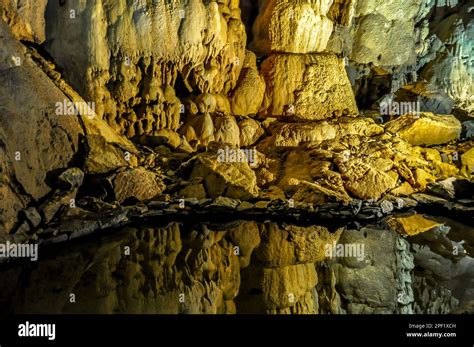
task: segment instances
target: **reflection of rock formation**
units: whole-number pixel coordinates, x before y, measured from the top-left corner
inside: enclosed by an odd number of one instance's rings
[[[406,240],[391,230],[374,226],[330,232],[325,227],[315,226],[305,227],[267,222],[239,221],[226,224],[204,224],[189,226],[173,222],[165,227],[128,227],[116,235],[70,246],[66,249],[53,248],[36,263],[19,266],[4,266],[1,271],[0,284],[0,302],[8,311],[36,313],[304,313],[446,313],[473,299],[473,293],[469,289],[474,277],[472,270],[473,259],[461,252],[455,258],[444,250],[435,248],[434,240],[444,237],[445,247],[453,244],[446,229],[436,229]],[[340,254],[327,249],[348,244],[352,253]],[[423,257],[422,252],[431,254]],[[443,276],[441,283],[438,276]]]
[[[256,261],[261,264],[262,278],[252,278],[263,293],[261,297],[264,312],[301,305],[300,312],[313,312],[313,308],[307,307],[317,280],[314,262],[324,260],[324,244],[337,240],[338,234],[331,235],[326,228],[318,227],[301,228],[289,226],[281,229],[274,223],[239,222],[226,225],[208,226],[204,225],[188,229],[175,223],[163,228],[129,228],[118,238],[107,239],[99,244],[93,243],[81,245],[75,250],[61,251],[45,262],[40,262],[29,276],[28,285],[22,284],[22,275],[13,269],[2,274],[2,279],[10,278],[9,284],[16,282],[22,288],[14,294],[5,290],[2,294],[2,304],[8,300],[16,312],[61,312],[140,313],[236,313],[234,300],[238,295],[241,282],[240,271]],[[69,303],[70,292],[75,295],[77,305]]]
[[[322,277],[320,298],[323,312],[335,314],[342,313],[412,313],[404,307],[409,306],[413,303],[413,294],[411,290],[411,280],[410,273],[413,268],[413,258],[407,250],[407,243],[391,231],[368,227],[360,230],[349,230],[344,232],[340,240],[341,243],[360,243],[365,245],[366,254],[363,262],[352,258],[344,258],[327,261],[321,265],[319,272]]]

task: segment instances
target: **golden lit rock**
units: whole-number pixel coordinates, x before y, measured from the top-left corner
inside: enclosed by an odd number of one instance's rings
[[[470,177],[473,175],[474,171],[474,148],[472,148],[460,156],[462,157],[461,158],[463,167],[463,171],[466,176]]]
[[[426,218],[422,215],[418,214],[415,214],[410,216],[404,217],[395,217],[388,220],[387,223],[393,228],[402,234],[412,236],[428,231],[434,228],[443,225],[430,219]]]
[[[232,110],[232,114],[241,116],[256,115],[263,100],[266,85],[264,79],[260,74],[256,67],[254,68],[244,68],[241,73],[237,86],[232,93],[231,102]]]
[[[280,0],[265,0],[260,3],[261,10],[255,21],[253,28],[254,40],[251,47],[258,53],[267,55],[271,52],[300,53],[305,53],[320,52],[324,51],[331,35],[333,27],[333,23],[327,16],[331,5],[333,1],[329,0],[316,1],[306,0],[296,2]]]
[[[386,124],[386,130],[390,132],[395,133],[413,145],[435,145],[444,144],[454,140],[458,139],[461,132],[461,123],[453,116],[448,116],[436,115],[429,113],[423,113],[419,115],[405,115]]]
[[[344,67],[343,61],[333,54],[313,54],[303,55],[275,54],[266,59],[262,64],[262,73],[266,82],[265,96],[259,113],[266,116],[280,116],[285,115],[295,119],[319,120],[347,115],[352,116],[358,115],[358,111],[351,86]]]
[[[259,189],[256,183],[256,175],[247,162],[229,161],[219,161],[218,154],[206,153],[197,156],[191,178],[203,177],[205,181],[205,186],[209,196],[213,197],[222,196],[226,196],[239,199],[246,199],[258,196]]]
[[[113,181],[115,197],[120,203],[130,198],[134,198],[139,201],[143,201],[151,199],[161,194],[165,187],[160,178],[156,173],[148,171],[141,167],[134,169],[120,172],[116,176]]]
[[[250,118],[247,118],[238,123],[240,130],[240,145],[243,147],[253,145],[265,132],[260,123]]]

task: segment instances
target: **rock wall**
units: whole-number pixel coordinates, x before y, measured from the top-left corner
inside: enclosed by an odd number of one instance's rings
[[[0,36],[2,36],[2,46],[0,50],[0,101],[1,113],[0,120],[0,170],[1,174],[0,195],[0,233],[9,232],[14,226],[18,212],[30,203],[38,201],[47,195],[51,190],[47,181],[47,173],[56,170],[62,170],[68,167],[73,160],[79,146],[79,138],[83,131],[78,119],[56,115],[54,106],[57,100],[68,99],[65,95],[56,87],[38,67],[25,47],[15,41],[7,25],[2,21],[0,25]],[[61,152],[57,150],[60,146]]]
[[[29,205],[36,205],[51,196],[54,189],[54,182],[60,172],[82,161],[81,141],[86,134],[98,134],[107,142],[117,143],[133,152],[133,145],[117,134],[103,121],[96,117],[91,118],[85,114],[69,114],[58,111],[58,104],[71,103],[84,103],[83,99],[71,88],[51,66],[54,66],[32,50],[16,41],[5,22],[0,22],[0,34],[2,38],[2,46],[0,52],[0,104],[2,111],[0,119],[0,167],[2,175],[0,185],[1,196],[0,203],[0,232],[7,233],[18,227],[17,218],[19,211]]]

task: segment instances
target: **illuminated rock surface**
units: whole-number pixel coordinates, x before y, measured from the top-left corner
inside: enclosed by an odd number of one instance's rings
[[[386,129],[391,132],[396,133],[408,142],[414,145],[438,145],[447,143],[454,140],[458,139],[461,133],[461,124],[454,116],[445,116],[429,114],[425,113],[420,115],[405,115],[387,124]]]

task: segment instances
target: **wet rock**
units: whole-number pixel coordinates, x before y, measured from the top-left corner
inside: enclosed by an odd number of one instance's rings
[[[414,194],[412,194],[411,197],[418,202],[423,204],[430,205],[446,205],[449,203],[446,199],[436,196],[428,194],[418,193]]]
[[[267,210],[270,204],[270,202],[268,201],[259,201],[254,204],[255,209],[260,209]]]
[[[238,200],[226,197],[219,196],[209,205],[207,206],[212,207],[223,207],[225,208],[234,209],[239,205],[240,201]]]
[[[449,200],[450,199],[454,199],[456,196],[456,188],[455,186],[457,181],[456,178],[448,178],[448,179],[434,183],[429,186],[429,190],[430,192]]]
[[[246,211],[250,210],[254,208],[254,204],[251,203],[247,201],[242,201],[237,207],[237,211],[241,212],[242,211]]]
[[[459,302],[456,298],[452,296],[452,292],[448,289],[442,287],[436,284],[432,285],[428,279],[420,277],[416,277],[414,280],[414,294],[416,298],[416,302],[414,306],[414,313],[422,313],[420,312],[431,314],[447,314],[452,313],[453,309],[458,306]]]
[[[381,210],[382,208],[382,213],[387,214],[393,211],[394,207],[392,203],[391,202],[387,200],[383,200],[380,204]]]
[[[336,246],[345,251],[325,261],[325,265],[317,268],[320,278],[326,285],[318,292],[321,312],[334,314],[389,313],[398,311],[397,299],[398,295],[397,257],[396,246],[397,237],[393,232],[370,227],[366,227],[359,230],[349,229],[343,232]]]
[[[261,234],[262,242],[259,248],[255,252],[253,256],[268,267],[281,267],[298,264],[311,263],[324,260],[327,256],[325,249],[326,244],[330,244],[337,241],[342,230],[339,230],[333,234],[323,227],[302,227],[289,225],[280,229],[276,223],[268,223],[263,233]]]
[[[333,201],[342,202],[346,204],[351,201],[351,197],[347,193],[332,189],[324,187],[318,184],[305,181],[299,181],[299,187],[295,193],[292,197],[293,200],[298,201],[302,201],[310,203],[321,204],[329,203]]]
[[[396,245],[396,265],[398,269],[397,273],[398,275],[398,287],[397,302],[399,306],[399,312],[402,314],[414,314],[413,305],[415,300],[413,288],[412,283],[413,285],[412,273],[415,266],[414,261],[414,257],[410,249],[410,244],[402,238],[398,238]]]
[[[245,221],[238,224],[238,226],[231,228],[228,232],[228,236],[234,244],[238,246],[240,267],[245,268],[249,266],[251,259],[251,255],[255,248],[259,246],[261,241],[260,234],[260,230],[258,224],[254,222],[250,221],[249,222]]]
[[[50,197],[47,201],[40,205],[38,209],[42,216],[43,222],[47,224],[55,217],[61,208],[68,206],[73,207],[76,203],[75,198],[77,193],[77,189],[71,191],[63,192],[56,191],[51,198]]]
[[[309,291],[317,285],[317,275],[313,264],[298,264],[298,265],[275,268],[264,268],[261,280],[264,301],[269,309],[282,308],[293,306],[304,297],[305,293]]]

